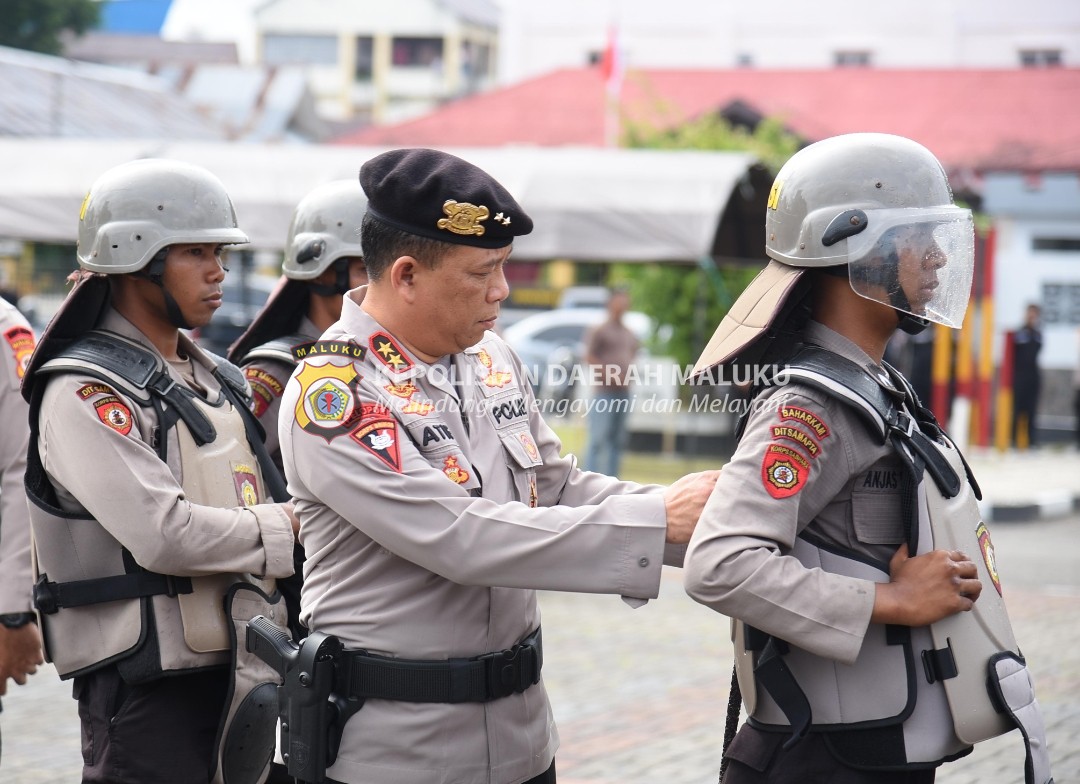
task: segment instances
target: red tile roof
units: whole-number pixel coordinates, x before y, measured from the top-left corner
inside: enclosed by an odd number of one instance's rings
[[[779,116],[791,130],[810,141],[837,134],[858,131],[890,132],[913,138],[930,148],[950,170],[1080,170],[1080,69],[956,70],[886,70],[850,68],[822,70],[639,70],[626,73],[619,105],[624,116],[668,127],[740,101],[765,116]],[[605,135],[605,87],[598,67],[558,71],[506,88],[457,100],[423,117],[395,125],[370,127],[339,138],[337,143],[380,146],[497,146],[510,144],[603,146]]]

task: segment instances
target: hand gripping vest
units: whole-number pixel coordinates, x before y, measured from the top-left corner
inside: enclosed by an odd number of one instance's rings
[[[182,577],[152,573],[138,566],[127,551],[93,517],[62,511],[40,462],[37,444],[38,415],[44,383],[37,384],[31,402],[31,437],[26,481],[35,545],[35,595],[46,655],[65,679],[115,663],[125,680],[134,683],[173,673],[231,664],[232,675],[215,746],[218,750],[213,784],[254,784],[264,777],[274,750],[277,678],[273,670],[237,644],[249,619],[259,614],[282,626],[286,615],[273,581],[240,574]],[[38,368],[40,374],[78,373],[102,380],[139,405],[154,409],[161,431],[156,450],[163,462],[174,434],[184,492],[193,503],[224,508],[238,506],[238,491],[244,505],[263,503],[266,486],[279,499],[284,491],[277,476],[263,477],[259,462],[268,463],[256,422],[243,403],[248,391],[241,372],[225,361],[214,372],[224,394],[216,406],[173,382],[158,355],[114,333],[94,330],[71,344]]]
[[[820,657],[735,621],[736,671],[751,724],[765,729],[792,728],[792,743],[809,731],[821,732],[835,755],[853,767],[888,769],[931,767],[967,753],[970,745],[1020,727],[1027,747],[1026,778],[1028,784],[1052,783],[1043,723],[1028,670],[1016,644],[1001,593],[988,532],[977,510],[978,487],[961,455],[914,396],[905,379],[889,367],[890,380],[904,390],[907,406],[902,408],[857,364],[824,349],[808,346],[800,350],[779,377],[817,388],[852,407],[882,443],[891,441],[908,472],[907,533],[910,552],[920,554],[936,549],[960,549],[974,558],[984,590],[972,610],[920,628],[871,624],[856,662],[848,666]],[[792,554],[808,567],[884,583],[889,580],[889,565],[822,541],[804,530],[796,540]]]

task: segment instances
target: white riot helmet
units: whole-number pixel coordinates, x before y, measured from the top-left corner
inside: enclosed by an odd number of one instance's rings
[[[184,162],[162,159],[143,159],[120,165],[106,172],[95,181],[85,199],[80,212],[77,255],[80,266],[89,271],[108,274],[132,273],[143,269],[158,252],[170,245],[193,243],[238,244],[248,242],[248,238],[238,227],[233,205],[221,181],[206,169]]]
[[[288,234],[282,268],[285,275],[292,280],[311,280],[319,276],[337,260],[363,257],[359,229],[367,207],[367,199],[358,181],[354,179],[335,181],[319,186],[306,195],[295,208]],[[346,267],[344,273],[345,288],[341,293],[348,289],[348,276]]]
[[[925,147],[909,139],[888,134],[860,133],[837,136],[813,144],[794,155],[779,171],[769,196],[766,220],[766,253],[773,259],[791,267],[813,268],[846,265],[852,289],[863,297],[886,304],[911,317],[960,328],[968,304],[974,264],[974,229],[971,211],[955,206],[943,166]]]

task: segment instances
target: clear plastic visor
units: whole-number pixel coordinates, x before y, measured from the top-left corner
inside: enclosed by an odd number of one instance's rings
[[[974,263],[974,228],[970,210],[954,207],[944,207],[936,210],[908,209],[868,211],[868,230],[848,238],[849,278],[853,290],[861,296],[890,306],[900,311],[954,328],[961,326],[970,297]]]

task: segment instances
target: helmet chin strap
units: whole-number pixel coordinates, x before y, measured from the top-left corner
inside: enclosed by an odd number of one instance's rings
[[[898,324],[898,328],[904,332],[911,335],[917,335],[926,329],[930,323],[928,319],[910,314],[902,311],[896,310],[899,319]]]
[[[334,283],[329,285],[312,282],[308,284],[311,292],[321,296],[326,296],[343,295],[350,290],[349,282],[349,260],[346,256],[333,262],[330,268],[335,271],[335,278]]]
[[[162,292],[166,309],[166,314],[171,324],[180,329],[191,329],[193,325],[187,322],[178,304],[170,293],[165,287],[163,278],[167,254],[167,247],[158,252],[151,260],[144,269],[136,273],[147,279],[159,287]]]

